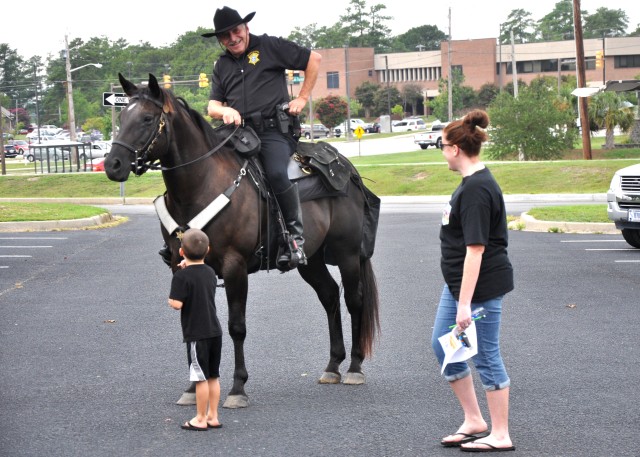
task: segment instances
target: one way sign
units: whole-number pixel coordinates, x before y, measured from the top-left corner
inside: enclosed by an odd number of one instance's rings
[[[127,95],[123,93],[113,93],[103,92],[103,106],[113,106],[120,107],[128,105],[129,99]]]

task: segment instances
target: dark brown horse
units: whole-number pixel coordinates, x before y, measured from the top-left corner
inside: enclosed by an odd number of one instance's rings
[[[268,231],[264,200],[251,177],[246,174],[246,163],[226,140],[231,129],[214,130],[203,117],[170,92],[160,88],[155,77],[149,74],[148,86],[137,87],[119,74],[121,85],[131,99],[120,115],[120,131],[105,162],[105,171],[110,180],[121,182],[127,180],[131,172],[140,175],[158,161],[166,187],[164,199],[168,212],[178,226],[184,228],[217,197],[226,192],[230,200],[203,228],[211,240],[211,248],[206,261],[224,281],[228,304],[228,329],[234,345],[235,361],[233,385],[223,406],[233,408],[249,406],[245,386],[248,377],[244,352],[246,303],[248,290],[248,274],[265,267],[256,253],[265,242],[263,238]],[[351,316],[352,338],[351,361],[343,383],[360,385],[366,381],[361,367],[365,357],[370,356],[378,327],[378,291],[369,255],[362,255],[364,215],[368,204],[364,186],[358,178],[348,183],[344,196],[317,199],[302,203],[304,225],[305,249],[309,263],[298,268],[301,277],[313,287],[327,314],[330,338],[330,356],[319,383],[339,383],[341,379],[339,367],[346,357],[340,310],[340,289],[327,269],[326,258],[339,267],[347,310]],[[177,269],[179,239],[162,224],[161,228],[164,239],[172,251],[172,269]]]

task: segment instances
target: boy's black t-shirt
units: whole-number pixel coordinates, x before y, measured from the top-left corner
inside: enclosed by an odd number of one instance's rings
[[[505,294],[514,288],[512,266],[507,255],[508,235],[505,204],[500,187],[488,169],[484,168],[464,178],[459,186],[454,192],[443,216],[440,234],[441,246],[441,268],[443,276],[453,296],[458,300],[461,286],[466,249],[468,245],[480,244],[485,246],[478,280],[472,301],[484,301]]]
[[[176,271],[173,276],[169,298],[183,302],[183,306],[181,310],[181,320],[184,342],[188,342],[215,337],[222,335],[222,330],[216,314],[215,297],[215,292],[217,280],[214,270],[206,264],[196,264]]]

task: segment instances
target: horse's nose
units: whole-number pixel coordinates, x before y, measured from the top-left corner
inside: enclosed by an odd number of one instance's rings
[[[108,178],[114,181],[121,182],[126,181],[128,176],[129,170],[124,167],[121,159],[117,157],[110,153],[105,160],[105,172]]]

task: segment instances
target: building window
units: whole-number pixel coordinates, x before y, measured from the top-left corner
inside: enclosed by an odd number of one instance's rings
[[[628,55],[626,56],[616,56],[614,59],[614,68],[635,68],[640,67],[640,55]]]
[[[327,72],[327,88],[330,89],[338,89],[339,87],[339,73],[337,72]]]

